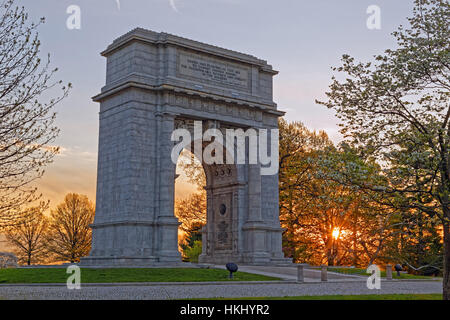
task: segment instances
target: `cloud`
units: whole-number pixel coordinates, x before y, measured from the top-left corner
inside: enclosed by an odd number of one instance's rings
[[[51,207],[54,208],[64,197],[66,193],[73,192],[85,194],[92,200],[95,200],[96,179],[97,159],[97,152],[95,152],[79,146],[61,146],[59,150],[59,154],[55,157],[53,163],[49,164],[45,169],[45,173],[42,178],[35,181],[35,185],[38,189],[38,192],[43,194],[43,199],[47,199],[51,201]]]
[[[73,146],[75,147],[60,147],[59,152],[56,157],[63,158],[69,158],[74,160],[81,161],[96,162],[97,160],[97,152],[93,152],[85,150],[82,148],[78,146]]]
[[[208,4],[211,2],[215,1],[216,2],[230,4],[235,5],[240,3],[240,0],[207,0]],[[171,8],[176,12],[179,13],[179,10],[176,3],[180,0],[168,0]]]
[[[175,12],[179,12],[177,6],[176,8],[175,0],[169,0],[169,3],[171,7]]]

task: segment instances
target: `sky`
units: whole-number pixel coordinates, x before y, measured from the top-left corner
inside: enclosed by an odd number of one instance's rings
[[[373,56],[395,46],[395,41],[390,34],[411,15],[413,4],[412,0],[249,0],[17,0],[17,4],[24,5],[30,15],[30,19],[36,21],[41,17],[46,17],[46,23],[39,28],[43,54],[51,53],[52,66],[60,68],[56,77],[74,86],[69,96],[56,107],[58,125],[62,132],[54,144],[61,146],[61,152],[47,168],[44,177],[38,181],[38,187],[44,198],[50,200],[53,207],[63,200],[65,193],[72,192],[85,194],[95,202],[99,105],[91,100],[105,83],[106,61],[100,54],[113,40],[136,27],[165,32],[253,55],[265,60],[281,73],[274,78],[274,99],[280,110],[286,111],[286,119],[290,121],[301,121],[312,130],[325,130],[335,142],[339,142],[338,121],[332,111],[315,103],[316,98],[323,101],[332,76],[331,66],[338,66],[342,54],[348,53],[360,60],[367,61]],[[69,30],[65,24],[68,18],[67,7],[77,5],[81,10],[81,29]],[[366,22],[370,15],[366,11],[371,4],[380,7],[381,29],[368,29]],[[183,181],[177,187],[177,195],[185,194]]]

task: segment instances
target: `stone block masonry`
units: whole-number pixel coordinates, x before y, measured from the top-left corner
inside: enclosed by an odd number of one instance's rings
[[[135,266],[170,265],[182,263],[177,241],[178,220],[174,215],[175,164],[171,161],[171,152],[174,145],[170,138],[173,131],[180,126],[187,126],[195,120],[203,121],[205,129],[211,128],[274,129],[278,127],[278,118],[284,114],[272,100],[272,77],[277,74],[267,62],[252,56],[164,33],[158,33],[142,29],[135,29],[114,41],[102,54],[107,60],[106,84],[93,100],[100,103],[100,120],[96,212],[91,253],[80,264],[95,266]],[[278,175],[260,176],[260,165],[238,164],[203,164],[207,179],[207,223],[202,233],[203,251],[199,259],[201,263],[289,264],[282,251],[278,204]]]

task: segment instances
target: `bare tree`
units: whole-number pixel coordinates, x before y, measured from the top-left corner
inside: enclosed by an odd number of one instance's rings
[[[15,7],[15,0],[0,0],[0,228],[16,223],[18,217],[23,212],[22,207],[36,200],[40,197],[30,183],[44,174],[43,166],[51,162],[54,155],[58,152],[58,148],[50,145],[58,135],[59,131],[54,125],[55,113],[51,109],[67,95],[70,84],[66,87],[61,85],[61,81],[52,81],[56,69],[50,69],[50,55],[43,64],[40,55],[40,44],[37,29],[44,21],[43,17],[39,23],[28,22],[28,15],[24,8]],[[46,102],[39,101],[43,93],[50,96],[52,89],[61,86],[62,92],[60,96],[50,99]]]
[[[56,210],[51,212],[51,220],[49,224],[49,231],[47,235],[47,248],[49,252],[54,254],[57,259],[65,261],[78,262],[81,257],[88,255],[91,247],[92,232],[89,226],[93,222],[95,213],[94,204],[85,196],[74,193],[70,193],[66,195],[64,202],[57,206]]]
[[[201,162],[197,159],[195,155],[187,149],[183,149],[180,155],[178,160],[177,167],[184,171],[184,173],[188,179],[189,183],[195,185],[200,193],[204,193],[204,187],[206,184],[206,175],[203,167]]]
[[[41,206],[30,208],[26,214],[27,219],[20,224],[14,226],[7,229],[6,236],[9,243],[15,248],[15,252],[19,259],[19,262],[29,265],[33,263],[40,262],[44,256],[46,251],[45,248],[44,236],[47,229],[47,219],[43,213],[47,206],[41,203]]]

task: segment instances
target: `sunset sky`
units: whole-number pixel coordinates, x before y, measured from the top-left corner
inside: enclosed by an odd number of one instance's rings
[[[22,0],[17,2],[26,7],[34,21],[45,15],[46,23],[39,29],[43,54],[52,53],[52,66],[60,68],[57,77],[65,82],[71,82],[74,87],[69,97],[57,106],[57,124],[62,131],[55,144],[61,146],[61,153],[47,169],[44,178],[39,181],[38,185],[45,199],[50,199],[52,208],[61,201],[67,192],[83,193],[95,200],[99,105],[91,100],[105,83],[105,59],[99,55],[114,39],[136,27],[166,32],[207,43],[254,55],[269,62],[280,74],[274,78],[274,99],[280,109],[287,112],[286,119],[301,121],[311,129],[325,129],[335,142],[339,140],[337,121],[332,112],[321,106],[315,104],[314,99],[323,99],[331,78],[331,66],[338,65],[340,56],[345,52],[365,61],[395,44],[390,34],[397,26],[406,22],[406,17],[411,15],[412,1],[372,0],[318,0],[314,1],[294,0],[121,0],[119,8],[116,0]],[[69,5],[79,5],[81,9],[81,30],[69,30],[66,26],[66,10]],[[370,30],[365,26],[368,16],[366,12],[368,5],[378,5],[381,9],[381,30]],[[179,196],[184,188],[178,188]]]

